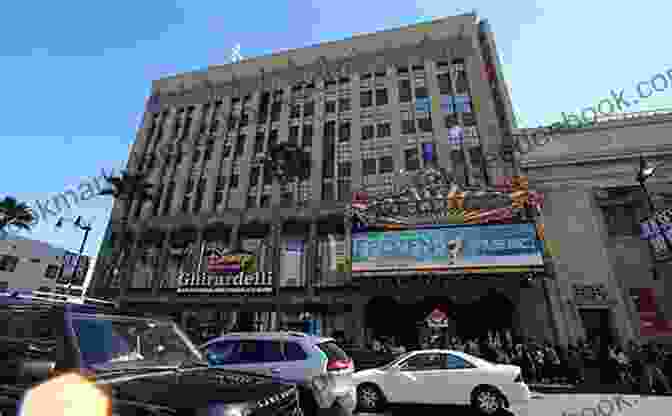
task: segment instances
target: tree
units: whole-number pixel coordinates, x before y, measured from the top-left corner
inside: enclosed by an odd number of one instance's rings
[[[147,182],[147,172],[139,171],[132,173],[126,170],[121,172],[121,176],[113,176],[105,177],[105,181],[108,183],[109,187],[101,191],[99,195],[108,196],[112,196],[115,200],[119,201],[122,214],[121,223],[121,230],[122,240],[126,236],[128,228],[128,222],[131,212],[132,202],[137,201],[142,205],[146,200],[151,200],[152,196],[151,192],[154,185]],[[120,298],[122,301],[131,277],[129,275],[134,261],[126,261],[125,271],[121,273],[120,292]],[[125,253],[129,255],[132,254],[131,249],[128,245],[119,245],[113,253],[110,271],[113,271],[118,261],[122,258]]]
[[[26,203],[20,202],[14,197],[8,196],[1,200],[0,201],[0,232],[5,231],[9,231],[10,228],[14,228],[18,230],[30,231],[32,227],[36,222],[36,219],[30,207]]]

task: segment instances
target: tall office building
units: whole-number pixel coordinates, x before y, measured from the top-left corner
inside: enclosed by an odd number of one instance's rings
[[[129,166],[149,171],[149,180],[156,185],[154,201],[115,205],[112,220],[117,242],[132,247],[124,264],[134,268],[126,301],[135,306],[173,313],[194,329],[206,331],[245,326],[265,327],[267,311],[280,304],[282,325],[295,326],[300,313],[308,309],[321,318],[324,331],[343,330],[361,342],[366,324],[364,308],[374,296],[363,292],[352,278],[350,204],[354,192],[365,192],[369,198],[392,193],[400,176],[425,169],[431,158],[465,188],[479,188],[515,170],[499,158],[513,124],[511,101],[500,74],[493,35],[487,23],[471,13],[274,54],[155,80],[151,97],[129,159]],[[287,142],[297,145],[313,157],[310,178],[281,187],[258,161],[275,144]],[[258,273],[272,271],[271,258],[280,258],[280,295],[273,300],[265,277],[214,282],[201,279],[202,274],[244,262],[254,256]],[[450,287],[425,285],[411,303],[423,297],[470,290],[462,281]],[[102,261],[96,285],[102,291],[120,284],[114,277],[124,273],[103,273]],[[274,226],[282,227],[281,256],[273,255],[267,238]],[[505,283],[513,293],[504,315],[515,316],[510,307],[519,298],[517,277]],[[128,213],[129,238],[120,238],[121,225],[115,225]],[[497,299],[498,282],[478,286]],[[243,252],[227,253],[240,240]],[[255,311],[245,318],[228,311]],[[480,292],[464,297],[470,301],[487,295]],[[529,302],[545,301],[537,292]],[[423,318],[413,315],[409,327]]]

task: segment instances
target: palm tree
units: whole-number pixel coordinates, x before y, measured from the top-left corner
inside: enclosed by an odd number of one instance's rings
[[[121,226],[122,244],[127,232],[129,218],[131,214],[132,201],[137,201],[142,205],[146,200],[151,200],[152,196],[151,191],[154,185],[147,182],[147,173],[143,171],[139,171],[132,173],[126,170],[121,172],[121,176],[113,176],[105,177],[105,180],[110,186],[99,193],[104,196],[109,195],[120,202],[122,216],[121,220],[122,228]],[[133,264],[132,259],[126,262],[125,272],[122,272],[120,286],[120,301],[124,298],[131,276],[128,276],[132,270]],[[123,258],[125,253],[130,256],[133,252],[130,247],[118,246],[113,252],[111,267],[109,271],[113,270],[117,262]]]
[[[274,179],[278,181],[279,185],[283,188],[293,181],[307,180],[310,176],[312,161],[310,153],[304,151],[294,144],[286,143],[280,143],[272,147],[267,154],[266,158],[262,160],[264,169],[272,172]],[[281,221],[278,225],[274,217],[274,227],[272,227],[271,244],[273,248],[272,261],[272,271],[274,290],[277,296],[280,284],[280,269],[281,253],[280,249]],[[275,304],[276,315],[280,306]]]
[[[14,197],[8,196],[1,200],[0,201],[0,232],[7,231],[11,228],[14,228],[18,230],[30,231],[37,220],[32,211],[32,210],[26,203],[20,202]]]

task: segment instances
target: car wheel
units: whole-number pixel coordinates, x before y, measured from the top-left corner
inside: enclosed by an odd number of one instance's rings
[[[357,387],[357,406],[359,411],[366,412],[376,412],[382,410],[383,405],[385,400],[382,393],[379,388],[379,387],[373,384],[363,384]]]
[[[482,387],[476,389],[472,394],[472,407],[478,412],[485,415],[493,415],[499,412],[503,407],[504,400],[501,393],[493,387]]]

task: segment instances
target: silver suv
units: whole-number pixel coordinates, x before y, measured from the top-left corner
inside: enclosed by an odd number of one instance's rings
[[[224,369],[233,369],[259,373],[271,376],[275,379],[295,383],[300,386],[302,393],[302,406],[305,414],[311,414],[323,409],[337,410],[342,415],[352,415],[356,406],[356,390],[353,382],[354,364],[351,358],[338,346],[333,338],[320,337],[298,332],[247,332],[245,333],[230,333],[211,340],[200,347],[211,366]]]

